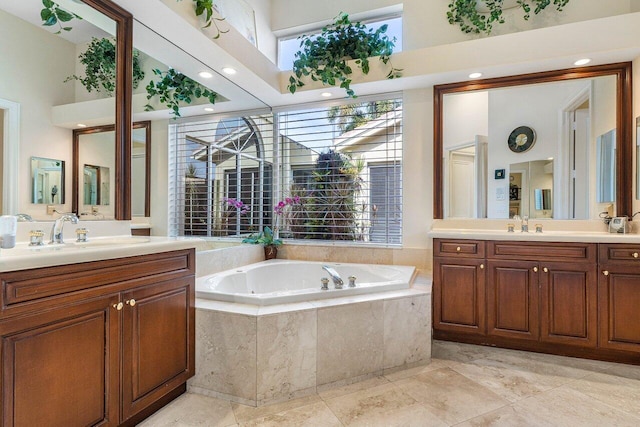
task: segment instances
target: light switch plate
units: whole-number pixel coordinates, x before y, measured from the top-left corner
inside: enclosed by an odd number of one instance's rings
[[[506,192],[504,188],[505,187],[497,187],[496,190],[496,200],[498,201],[502,201],[506,200]]]

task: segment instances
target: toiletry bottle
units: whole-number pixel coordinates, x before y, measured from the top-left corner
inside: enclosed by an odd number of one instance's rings
[[[17,217],[9,215],[0,216],[0,248],[5,249],[9,249],[15,247],[16,240],[17,226]]]

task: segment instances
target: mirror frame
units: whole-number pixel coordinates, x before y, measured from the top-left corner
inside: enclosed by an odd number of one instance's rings
[[[443,130],[443,97],[447,94],[532,84],[554,82],[586,78],[592,78],[612,75],[616,77],[616,124],[617,134],[616,147],[617,151],[616,160],[616,216],[632,216],[633,193],[632,188],[633,181],[632,100],[632,62],[622,62],[595,66],[549,71],[473,81],[467,81],[434,86],[434,176],[433,215],[434,219],[443,219]]]
[[[73,144],[72,148],[73,152],[72,167],[72,211],[78,215],[79,201],[80,194],[79,189],[80,168],[79,161],[79,143],[80,136],[104,132],[115,131],[116,125],[106,125],[104,126],[90,127],[73,130]],[[130,129],[138,129],[143,128],[146,130],[145,137],[145,166],[146,170],[145,177],[145,216],[150,217],[150,192],[151,182],[150,178],[151,160],[151,121],[142,121],[134,123]],[[116,188],[115,204],[122,198],[118,196],[118,189]],[[128,207],[129,215],[131,211],[130,195],[129,200],[125,203]],[[131,156],[131,148],[128,149],[129,157]],[[128,183],[129,190],[131,181],[129,177]],[[116,171],[116,182],[119,174]],[[129,131],[130,139],[131,141],[131,131]],[[129,158],[129,166],[131,162]],[[121,204],[124,201],[120,200]]]
[[[131,177],[131,141],[132,109],[131,104],[133,89],[133,15],[110,0],[83,0],[83,2],[107,16],[116,22],[116,70],[115,107],[115,125],[111,125],[115,131],[115,171],[114,188],[115,192],[114,215],[116,220],[131,220],[131,189],[130,185]],[[74,148],[72,190],[73,205],[71,210],[77,214],[77,181],[75,135],[76,130],[74,130]]]

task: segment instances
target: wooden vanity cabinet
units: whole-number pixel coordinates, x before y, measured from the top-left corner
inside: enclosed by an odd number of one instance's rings
[[[559,243],[504,241],[488,241],[487,246],[488,269],[487,293],[488,334],[508,338],[574,346],[595,348],[597,344],[597,245],[585,243]]]
[[[433,291],[434,311],[434,337],[439,339],[441,333],[456,333],[464,335],[480,336],[486,334],[485,295],[485,277],[484,242],[478,241],[454,241],[434,239]]]
[[[194,249],[38,269],[0,273],[2,292],[0,296],[0,358],[2,365],[0,380],[1,397],[0,416],[2,426],[79,425],[115,426],[120,425],[133,425],[184,391],[186,382],[194,373],[195,326],[194,289],[195,258]]]
[[[640,353],[640,244],[600,244],[599,251],[600,264],[598,284],[599,292],[599,306],[600,324],[599,347],[608,349]]]

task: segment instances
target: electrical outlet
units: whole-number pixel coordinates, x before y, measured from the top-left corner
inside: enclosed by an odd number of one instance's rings
[[[91,208],[91,212],[94,216],[95,215],[99,214],[99,211],[98,206],[92,206]]]
[[[47,205],[46,207],[46,211],[47,215],[54,215],[55,211],[56,213],[55,205]]]

